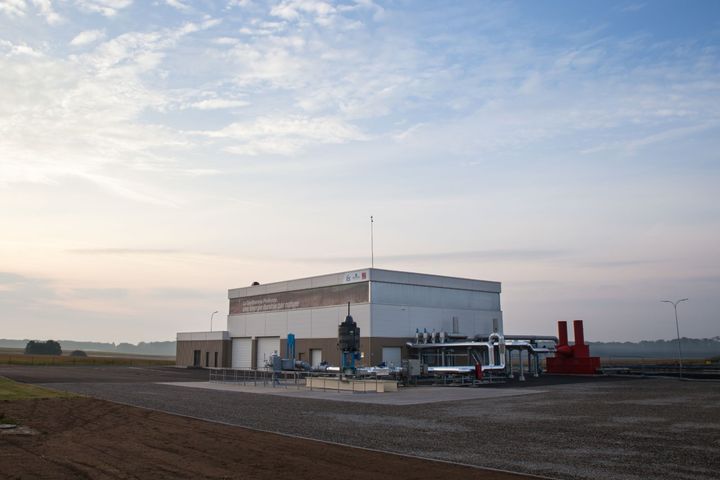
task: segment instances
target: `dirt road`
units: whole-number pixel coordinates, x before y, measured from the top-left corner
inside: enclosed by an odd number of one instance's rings
[[[448,479],[521,480],[529,477],[411,458],[264,433],[126,406],[95,399],[80,398],[29,400],[0,402],[0,415],[36,430],[36,435],[0,434],[0,478],[198,478],[301,479],[306,478],[334,480],[338,478],[371,480],[412,479]]]

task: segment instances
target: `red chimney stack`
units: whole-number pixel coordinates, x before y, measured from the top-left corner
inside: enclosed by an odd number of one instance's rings
[[[564,374],[596,374],[600,366],[600,357],[590,357],[589,346],[585,344],[584,335],[583,320],[573,320],[573,327],[575,340],[574,345],[569,345],[568,338],[566,321],[558,321],[558,344],[556,350],[556,356],[547,358],[547,369],[548,373]]]

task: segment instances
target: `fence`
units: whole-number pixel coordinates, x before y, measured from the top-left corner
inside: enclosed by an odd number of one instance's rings
[[[287,388],[291,386],[296,387],[305,386],[301,376],[303,372],[274,372],[271,370],[249,370],[239,369],[209,368],[209,381],[217,383],[233,383],[245,385],[278,387]]]

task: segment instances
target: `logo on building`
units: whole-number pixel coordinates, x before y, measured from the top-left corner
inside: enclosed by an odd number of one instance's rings
[[[368,276],[367,271],[360,271],[356,272],[351,272],[344,275],[343,283],[350,283],[355,282],[364,281],[368,280]]]

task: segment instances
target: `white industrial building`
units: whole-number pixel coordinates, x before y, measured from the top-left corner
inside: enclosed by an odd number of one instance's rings
[[[498,282],[370,268],[233,289],[228,290],[229,308],[226,331],[216,333],[210,343],[206,332],[178,333],[177,361],[178,365],[217,366],[239,368],[261,368],[275,350],[283,357],[286,353],[288,334],[294,334],[296,357],[313,365],[325,361],[334,365],[339,365],[340,353],[337,348],[338,325],[344,320],[350,303],[350,313],[360,329],[361,365],[374,365],[383,361],[397,365],[406,355],[406,342],[415,340],[416,332],[444,331],[470,336],[503,332],[500,298],[501,286]],[[220,358],[218,366],[212,361]]]

